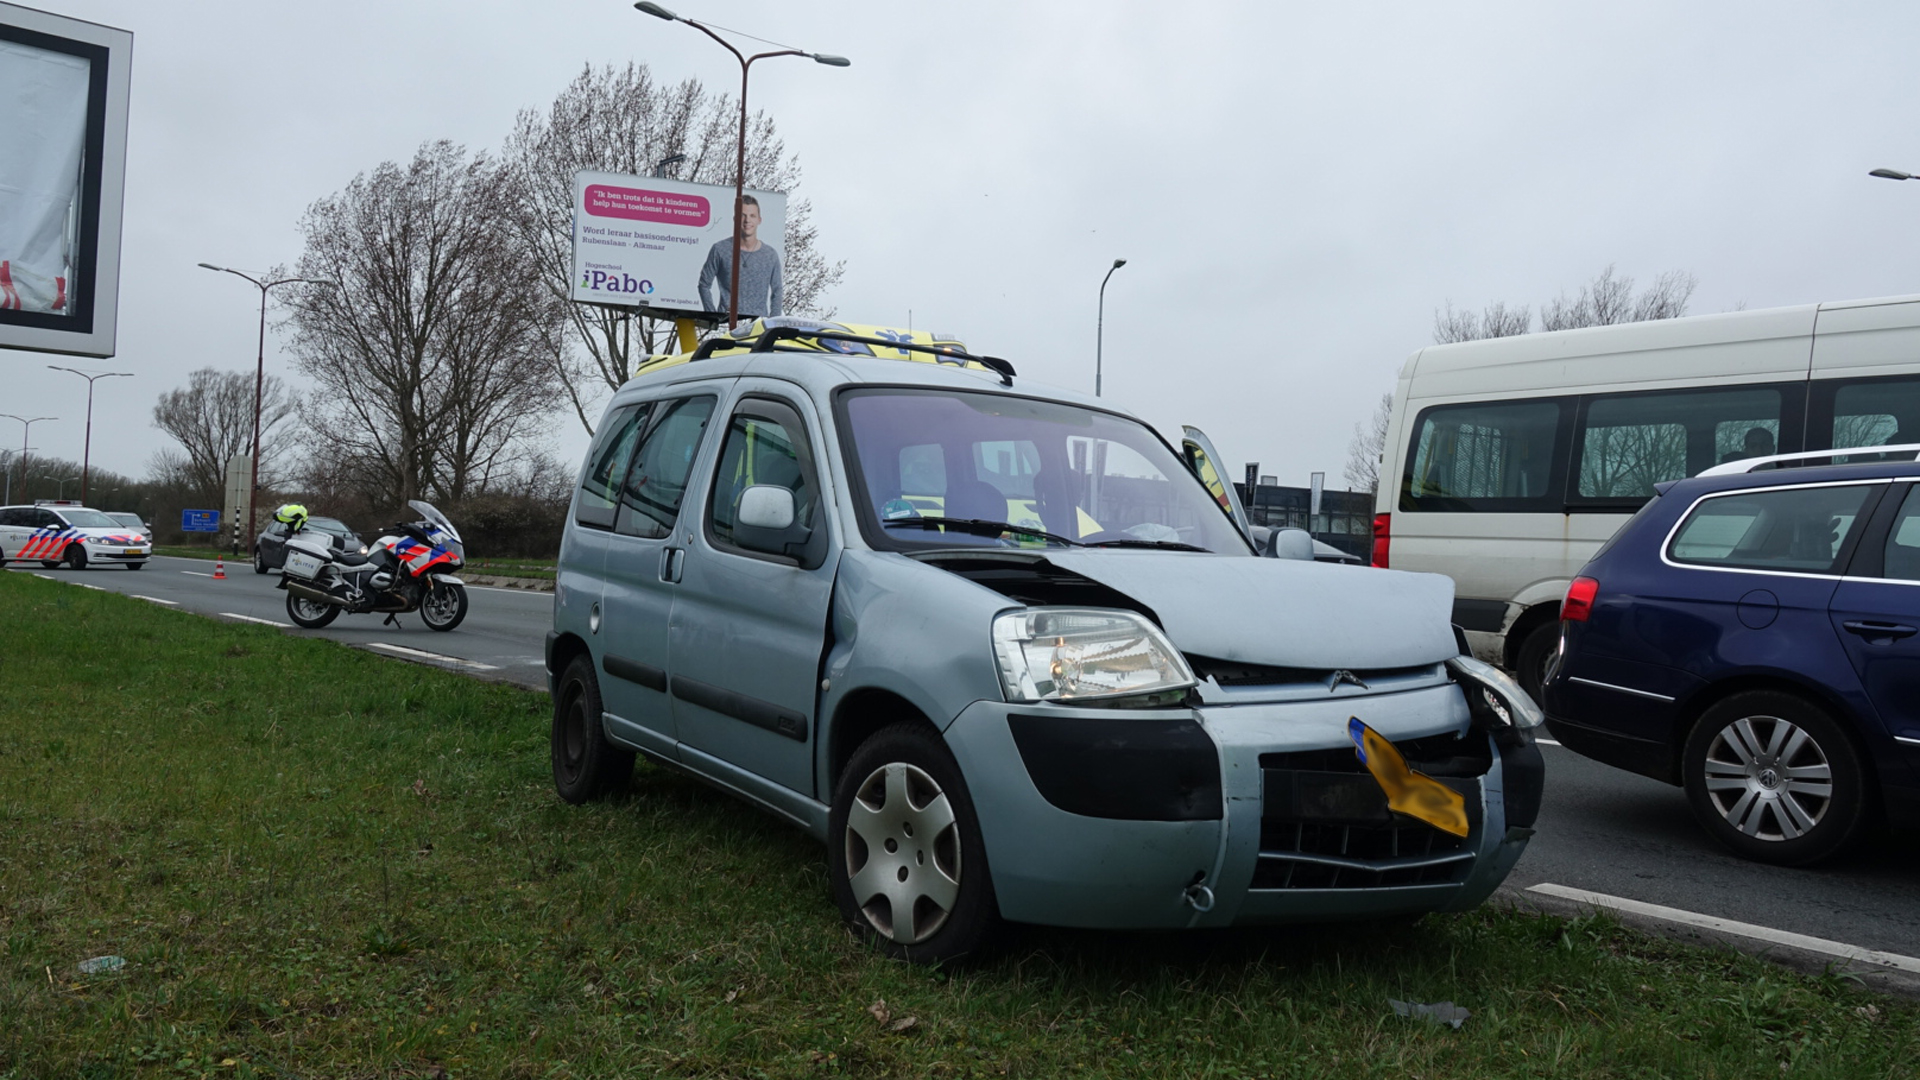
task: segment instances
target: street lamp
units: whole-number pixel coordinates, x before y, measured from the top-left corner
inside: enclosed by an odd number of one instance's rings
[[[633,6],[641,12],[669,21],[682,22],[701,31],[732,53],[741,64],[742,80],[736,170],[736,195],[733,213],[732,268],[727,285],[729,296],[728,329],[737,326],[741,245],[740,234],[744,210],[744,158],[747,117],[747,80],[751,63],[760,59],[784,56],[806,56],[828,66],[849,67],[851,62],[843,57],[808,52],[790,48],[761,53],[748,57],[704,24],[678,15],[650,0],[642,0]]]
[[[662,178],[666,176],[665,170],[669,167],[686,161],[686,154],[677,153],[668,156],[655,163],[651,175],[655,178]]]
[[[246,503],[247,531],[247,542],[250,547],[254,539],[255,500],[258,483],[258,470],[261,436],[260,425],[264,375],[264,330],[268,294],[272,288],[291,283],[305,283],[340,288],[339,283],[330,279],[288,278],[265,282],[238,270],[202,262],[198,266],[212,271],[229,273],[244,279],[260,290],[261,296],[256,377],[256,395],[252,436],[251,471]],[[238,555],[240,548],[239,521],[234,522],[234,553]]]
[[[23,489],[23,499],[27,477],[25,473],[28,448],[27,444],[31,423],[58,419],[51,417],[41,417],[27,418],[10,414],[0,414],[0,417],[14,419],[23,423],[23,441],[20,462],[21,466]],[[11,469],[7,473],[6,492],[5,501],[11,504]]]
[[[49,474],[42,474],[39,479],[55,480],[57,485],[57,500],[64,501],[64,483],[84,479],[80,477],[68,477],[63,479]],[[83,492],[82,503],[85,501]]]
[[[1116,258],[1104,277],[1099,292],[1099,306],[1096,333],[1096,397],[1101,396],[1102,384],[1103,320],[1104,316],[1104,290],[1113,273],[1126,264],[1127,260],[1123,258]]]
[[[1884,168],[1876,168],[1868,174],[1873,177],[1897,180],[1906,180],[1920,178],[1915,175],[1897,170]]]
[[[49,369],[77,374],[88,381],[88,394],[87,415],[83,448],[83,473],[81,477],[81,503],[85,503],[87,499],[90,462],[91,411],[93,399],[94,383],[101,378],[112,377],[132,377],[134,373],[107,372],[89,373],[79,369],[48,364]]]

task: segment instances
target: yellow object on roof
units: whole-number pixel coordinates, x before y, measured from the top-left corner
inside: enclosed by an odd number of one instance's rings
[[[740,325],[733,331],[709,339],[693,351],[650,357],[634,369],[635,376],[691,361],[696,355],[716,357],[738,355],[753,348],[758,339],[770,329],[813,331],[863,338],[867,341],[847,341],[804,335],[782,338],[780,349],[953,365],[986,372],[994,370],[969,357],[964,343],[949,336],[935,335],[927,332],[866,324],[830,322],[782,316],[756,319]],[[891,340],[953,352],[952,359],[922,349],[889,348],[883,343]]]

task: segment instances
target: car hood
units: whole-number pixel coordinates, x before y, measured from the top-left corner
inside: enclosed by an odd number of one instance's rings
[[[1326,669],[1370,669],[1408,667],[1438,663],[1459,652],[1450,627],[1454,585],[1448,576],[1282,559],[1125,550],[1047,551],[1047,562],[1103,584],[1149,608],[1178,648],[1186,653],[1249,664]]]

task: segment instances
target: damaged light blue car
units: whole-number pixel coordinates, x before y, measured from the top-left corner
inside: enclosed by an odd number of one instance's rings
[[[637,757],[690,774],[788,820],[826,845],[833,897],[847,922],[888,954],[920,962],[953,959],[982,947],[1002,920],[1075,927],[1162,929],[1375,918],[1470,908],[1489,896],[1521,855],[1538,811],[1543,774],[1534,704],[1507,676],[1466,656],[1449,621],[1453,588],[1446,577],[1315,562],[1303,537],[1277,537],[1263,557],[1203,435],[1190,429],[1178,450],[1137,419],[1096,399],[1020,380],[1011,364],[921,332],[770,318],[645,365],[611,400],[581,473],[562,547],[547,664],[553,697],[552,762],[558,794],[577,804],[624,783]]]

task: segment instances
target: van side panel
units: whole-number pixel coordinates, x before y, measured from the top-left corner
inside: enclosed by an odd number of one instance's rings
[[[1920,374],[1920,302],[1900,302],[1858,306],[1824,306],[1820,311],[1812,355],[1812,379]]]

